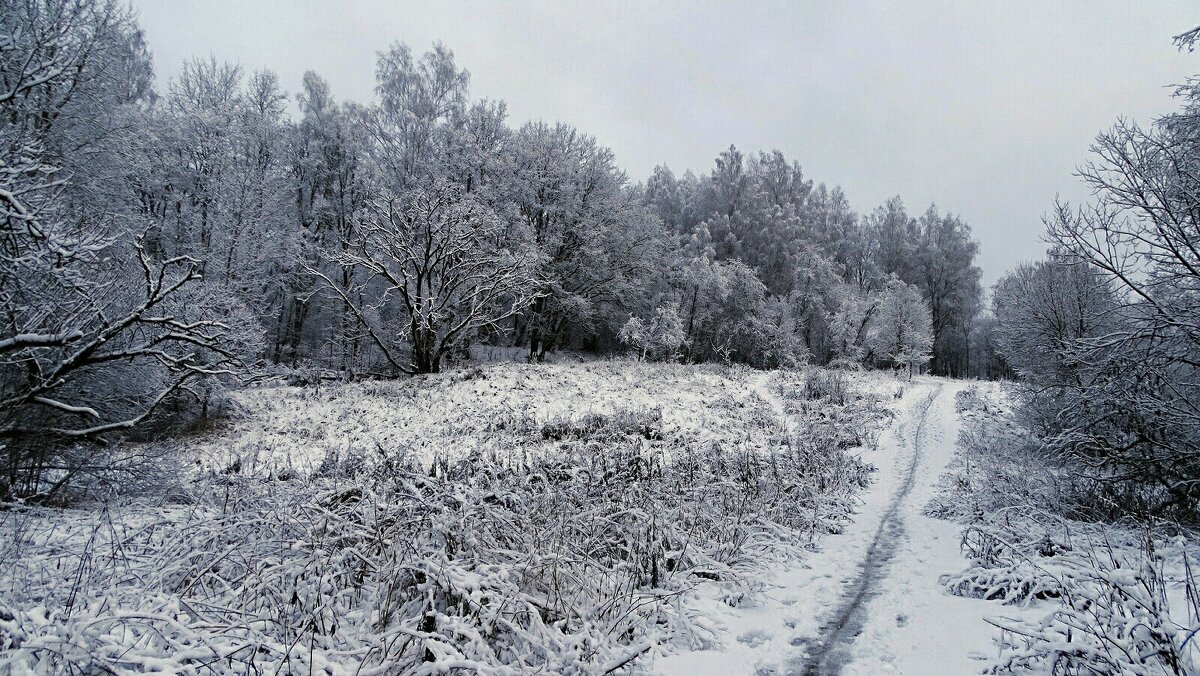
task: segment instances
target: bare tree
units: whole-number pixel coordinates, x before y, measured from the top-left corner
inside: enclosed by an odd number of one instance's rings
[[[213,307],[200,287],[199,262],[187,256],[155,261],[133,237],[119,205],[103,201],[110,193],[89,190],[96,176],[83,176],[86,158],[100,156],[118,136],[98,124],[124,102],[109,95],[133,66],[122,66],[120,58],[138,60],[126,49],[136,37],[131,18],[114,3],[46,0],[3,4],[3,28],[0,32],[0,165],[0,447],[4,463],[0,494],[43,495],[54,492],[93,460],[91,453],[65,453],[70,443],[136,427],[177,394],[197,391],[191,387],[196,379],[227,373],[236,356],[224,345],[228,326],[208,313]]]
[[[1200,84],[1192,82],[1178,90],[1185,103],[1181,111],[1166,117],[1147,129],[1122,121],[1093,144],[1094,159],[1079,172],[1096,196],[1091,203],[1075,210],[1061,204],[1047,223],[1050,239],[1071,257],[1067,261],[1104,277],[1112,288],[1115,319],[1102,331],[1081,338],[1066,354],[1078,376],[1062,390],[1063,410],[1055,416],[1064,423],[1053,442],[1059,450],[1094,467],[1097,478],[1110,482],[1134,480],[1162,489],[1164,499],[1187,510],[1200,503],[1200,301],[1200,147]]]
[[[8,447],[5,481],[11,490],[27,495],[50,495],[82,470],[94,469],[92,453],[64,453],[72,441],[97,438],[109,433],[131,429],[149,419],[164,403],[183,393],[203,403],[207,396],[191,386],[194,381],[231,373],[240,360],[227,345],[230,325],[212,318],[215,302],[198,288],[199,266],[194,259],[183,257],[153,264],[138,246],[137,257],[144,276],[140,291],[130,290],[126,279],[112,274],[72,290],[81,296],[77,307],[56,304],[48,319],[0,338],[0,444]],[[6,312],[32,318],[28,308],[5,307]],[[43,483],[50,472],[56,477],[50,485]]]
[[[1173,42],[1179,50],[1187,49],[1190,52],[1194,51],[1197,40],[1200,39],[1200,26],[1197,26],[1173,37]]]
[[[372,204],[359,229],[331,256],[338,264],[360,270],[367,276],[361,292],[348,291],[320,270],[310,267],[309,272],[319,277],[327,290],[341,299],[357,319],[369,338],[393,367],[408,373],[436,373],[448,353],[482,329],[502,330],[500,323],[524,309],[536,295],[533,258],[526,240],[458,186],[439,181],[432,187],[414,189],[397,198],[379,200]],[[380,324],[393,306],[400,314],[399,326],[388,328]],[[377,287],[382,289],[375,301],[359,302]],[[407,357],[400,351],[407,346]]]

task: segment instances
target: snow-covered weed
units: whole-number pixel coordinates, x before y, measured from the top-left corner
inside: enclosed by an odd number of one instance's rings
[[[1001,528],[973,525],[963,530],[962,547],[964,555],[974,563],[971,567],[960,573],[943,576],[940,581],[952,593],[956,595],[1023,605],[1035,600],[1058,597],[1062,592],[1061,581],[1042,567],[1039,557],[1056,555],[1064,546],[1054,542],[1047,533],[1030,542],[1028,533],[1009,532]]]
[[[836,370],[822,369],[812,369],[807,374],[804,381],[805,398],[812,400],[821,400],[842,405],[846,403],[847,395],[847,378],[844,372]]]
[[[1131,540],[1131,531],[1062,520],[1052,526],[1047,515],[1010,513],[995,519],[989,527],[973,526],[964,532],[964,551],[973,558],[973,566],[963,573],[942,577],[951,593],[1025,605],[1047,600],[1048,611],[1036,620],[995,617],[988,620],[1000,630],[1001,656],[988,673],[1025,673],[1029,670],[1052,674],[1190,674],[1200,665],[1200,651],[1192,640],[1200,628],[1200,607],[1197,603],[1197,583],[1186,539],[1173,539],[1143,530],[1140,544]]]

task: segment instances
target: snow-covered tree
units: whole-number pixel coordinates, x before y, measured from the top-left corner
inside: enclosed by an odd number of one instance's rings
[[[389,49],[379,54],[376,71],[378,104],[365,111],[363,119],[372,140],[371,153],[386,185],[392,190],[401,191],[430,182],[441,176],[445,168],[451,131],[464,116],[470,79],[467,72],[458,68],[452,51],[440,43],[418,60],[407,45],[395,42]]]
[[[921,237],[918,248],[919,275],[915,283],[922,291],[930,307],[934,342],[932,348],[934,371],[944,375],[960,375],[965,372],[967,361],[967,342],[971,320],[978,310],[982,293],[980,285],[981,270],[973,264],[978,251],[978,245],[971,237],[970,227],[958,217],[948,214],[941,215],[932,205],[920,219]]]
[[[1045,386],[1076,382],[1084,363],[1077,355],[1086,348],[1086,342],[1104,335],[1120,322],[1116,312],[1117,300],[1109,283],[1098,271],[1077,261],[1073,265],[1069,256],[1058,255],[1046,261],[1020,265],[997,282],[993,292],[993,309],[996,320],[995,332],[997,347],[1007,363],[1024,379]]]
[[[893,278],[881,294],[871,324],[868,342],[876,359],[904,368],[909,377],[930,360],[933,343],[932,326],[929,308],[919,289]]]
[[[664,252],[669,240],[661,223],[627,184],[625,175],[617,168],[611,151],[567,124],[530,123],[519,130],[514,141],[515,167],[513,195],[518,213],[534,237],[538,253],[540,293],[525,315],[518,331],[528,338],[531,360],[541,360],[547,351],[580,339],[593,339],[603,333],[613,337],[628,316],[650,311],[650,291],[665,270]]]
[[[1042,416],[1051,449],[1088,467],[1088,472],[1098,483],[1117,484],[1161,510],[1172,506],[1193,519],[1200,500],[1200,323],[1200,122],[1200,84],[1192,81],[1178,89],[1182,109],[1145,128],[1125,121],[1096,138],[1093,159],[1079,171],[1094,197],[1076,209],[1060,203],[1047,221],[1048,234],[1056,249],[1052,262],[1017,270],[997,292],[997,311],[1007,357],[1023,376],[1038,385],[1042,395],[1029,400]]]
[[[502,322],[523,310],[538,292],[533,254],[527,236],[507,223],[456,184],[439,182],[428,188],[414,188],[397,197],[377,200],[369,206],[368,215],[332,257],[338,265],[354,268],[364,274],[362,288],[348,291],[319,269],[310,268],[354,315],[369,338],[393,367],[408,373],[439,373],[444,357],[483,329],[502,331]],[[396,325],[385,326],[380,319],[397,312]]]
[[[835,296],[843,282],[836,265],[816,247],[803,247],[794,258],[794,279],[787,300],[789,310],[794,318],[797,332],[807,353],[821,362],[828,361],[832,352],[831,321],[837,303]]]
[[[136,120],[142,132],[130,181],[146,228],[143,245],[150,257],[166,259],[183,256],[195,259],[207,285],[219,293],[237,297],[265,330],[269,356],[279,359],[278,345],[290,343],[290,323],[281,321],[289,305],[302,238],[295,224],[296,201],[290,165],[291,132],[284,113],[286,101],[276,76],[271,71],[259,71],[246,78],[239,67],[210,59],[188,61],[159,105],[142,108]]]
[[[969,346],[969,367],[968,372],[971,377],[992,380],[1014,378],[1013,370],[1004,357],[998,340],[1000,328],[997,318],[992,310],[986,309],[978,314],[973,320],[968,340]]]
[[[352,236],[360,213],[373,187],[367,156],[368,139],[354,107],[336,103],[326,82],[310,71],[303,77],[303,89],[298,98],[302,116],[292,133],[288,162],[294,189],[296,227],[295,259],[279,261],[284,288],[272,358],[295,365],[299,360],[327,354],[331,365],[345,372],[356,368],[360,342],[355,319],[343,303],[315,293],[319,280],[307,272],[308,267],[320,268],[348,294],[354,283],[355,268],[333,264],[328,253],[338,251]]]
[[[844,283],[835,287],[832,297],[834,302],[832,311],[829,316],[829,336],[831,364],[846,367],[861,367],[866,357],[871,322],[877,310],[878,293],[868,293],[856,284]]]
[[[621,342],[634,348],[637,352],[640,359],[672,360],[679,356],[679,351],[685,340],[683,325],[676,306],[659,306],[649,318],[632,317],[623,325],[618,335]]]
[[[129,430],[161,411],[164,402],[206,398],[198,383],[226,371],[239,355],[230,341],[231,325],[253,326],[236,302],[224,303],[201,284],[201,261],[188,256],[160,257],[141,244],[145,226],[128,180],[139,141],[133,125],[148,88],[149,62],[130,14],[115,2],[42,1],[0,3],[0,219],[0,448],[5,452],[0,491],[43,497],[82,472],[99,469],[91,452],[73,452],[69,441]],[[254,342],[252,329],[242,334]]]

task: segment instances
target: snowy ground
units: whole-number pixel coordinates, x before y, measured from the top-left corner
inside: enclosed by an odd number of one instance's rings
[[[922,510],[934,492],[937,481],[954,456],[960,424],[954,398],[964,383],[921,378],[902,398],[895,421],[876,449],[863,449],[864,458],[882,469],[864,494],[862,508],[842,534],[827,535],[819,544],[819,551],[800,566],[778,569],[768,580],[761,604],[735,609],[709,598],[704,608],[729,639],[718,649],[689,651],[657,658],[652,669],[663,674],[729,674],[752,673],[811,674],[975,674],[986,666],[979,658],[996,653],[992,642],[996,630],[983,619],[997,608],[987,603],[948,595],[938,581],[939,575],[963,568],[959,524],[923,516]]]
[[[326,385],[317,388],[261,387],[235,392],[235,413],[213,433],[187,441],[183,451],[209,467],[222,470],[237,461],[244,472],[272,473],[290,469],[307,475],[330,454],[344,454],[347,449],[404,448],[426,465],[435,455],[447,453],[458,456],[507,450],[512,441],[497,433],[500,426],[539,425],[551,420],[627,410],[661,410],[666,433],[687,435],[698,441],[729,440],[739,435],[758,436],[745,425],[764,404],[754,395],[763,373],[734,367],[649,364],[618,360],[568,364],[499,363],[405,380]]]

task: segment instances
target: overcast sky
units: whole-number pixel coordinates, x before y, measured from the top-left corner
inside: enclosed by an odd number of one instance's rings
[[[657,164],[707,173],[716,154],[733,143],[746,152],[777,148],[801,163],[809,179],[842,186],[857,212],[866,212],[898,193],[914,215],[932,202],[967,219],[981,243],[985,285],[1011,266],[1042,254],[1041,218],[1057,195],[1075,202],[1087,195],[1072,172],[1085,159],[1091,138],[1121,115],[1145,122],[1174,108],[1168,85],[1200,72],[1200,54],[1177,53],[1170,37],[1200,23],[1195,2],[920,2],[916,3],[748,2],[706,4],[667,2],[402,2],[382,0],[134,0],[155,59],[161,91],[187,58],[210,56],[239,63],[247,70],[273,68],[290,94],[298,91],[303,71],[314,70],[328,80],[337,98],[366,101],[373,97],[375,54],[396,40],[420,53],[442,40],[471,74],[473,96],[506,100],[514,126],[530,119],[569,122],[610,146],[632,180],[643,180]]]

